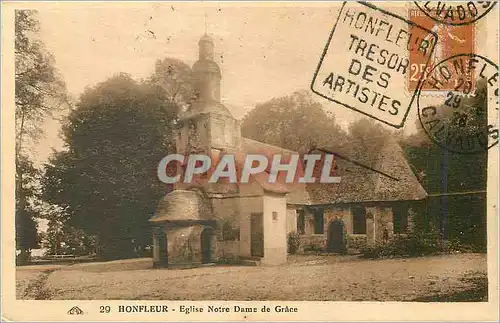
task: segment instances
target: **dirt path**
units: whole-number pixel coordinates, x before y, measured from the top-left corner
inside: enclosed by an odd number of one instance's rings
[[[50,294],[49,290],[45,285],[49,275],[55,271],[55,269],[50,269],[42,272],[32,281],[28,285],[24,291],[24,293],[22,296],[23,299],[42,300],[50,299]]]
[[[46,283],[49,277],[54,271],[62,269],[64,266],[57,265],[55,266],[34,265],[30,266],[26,266],[18,267],[16,273],[16,292],[17,298],[31,300],[37,300],[50,299],[50,292],[46,285]]]
[[[486,254],[462,254],[408,259],[366,260],[337,256],[293,256],[287,265],[272,267],[239,267],[235,266],[198,268],[182,270],[152,269],[151,259],[141,259],[96,263],[78,264],[49,273],[39,279],[34,285],[34,290],[39,290],[38,296],[53,299],[144,299],[179,300],[321,300],[344,301],[409,301],[414,300],[429,301],[438,294],[446,295],[463,292],[475,287],[474,282],[462,279],[469,273],[486,273]]]

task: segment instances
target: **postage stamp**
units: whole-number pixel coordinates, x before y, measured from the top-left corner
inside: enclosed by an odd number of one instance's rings
[[[8,322],[364,322],[499,321],[499,204],[498,103],[499,6],[489,2],[446,2],[224,1],[101,1],[97,2],[3,1],[1,11],[1,258],[1,318]]]
[[[410,52],[410,69],[407,82],[409,91],[415,91],[418,85],[418,81],[422,78],[423,74],[430,71],[440,62],[446,58],[462,53],[475,53],[475,24],[455,25],[444,24],[432,19],[417,7],[409,8],[409,16],[411,21],[420,26],[432,31],[437,34],[439,40],[435,45],[434,51],[432,55],[429,63],[426,68],[427,61],[426,58],[414,52]],[[439,92],[435,88],[423,85],[420,90],[422,96],[427,92]],[[454,89],[451,83],[449,88],[442,88],[439,91],[445,91]],[[464,75],[470,80],[472,80],[472,75]],[[410,29],[416,28],[411,26]]]
[[[400,91],[400,85],[406,83],[406,79],[411,73],[411,65],[409,57],[420,60],[426,67],[439,40],[437,34],[411,21],[370,4],[364,3],[344,3],[327,43],[314,76],[311,87],[313,92],[327,99],[397,128],[402,127],[415,97],[415,90],[410,96],[404,91]]]

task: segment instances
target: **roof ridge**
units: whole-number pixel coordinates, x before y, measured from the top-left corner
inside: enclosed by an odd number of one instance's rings
[[[282,147],[266,143],[256,140],[246,137],[241,136],[242,140],[250,141],[256,143],[260,144],[261,145],[267,146],[271,148],[275,148],[286,152],[298,154],[300,154],[296,151],[290,150]]]

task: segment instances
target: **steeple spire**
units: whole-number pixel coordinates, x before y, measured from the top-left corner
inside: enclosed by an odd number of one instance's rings
[[[207,35],[207,15],[206,8],[204,8],[204,15],[205,31],[205,35]]]
[[[212,39],[206,33],[199,41],[199,59],[200,61],[204,60],[208,60],[213,61],[214,57],[214,44]]]

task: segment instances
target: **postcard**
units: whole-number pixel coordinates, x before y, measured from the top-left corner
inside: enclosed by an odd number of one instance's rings
[[[9,321],[219,322],[226,321],[499,321],[498,269],[499,5],[491,1],[428,2],[200,1],[63,1],[2,1],[1,211],[2,231],[2,320]]]

